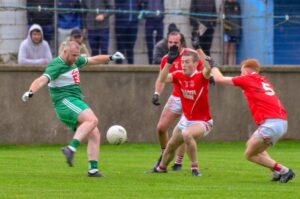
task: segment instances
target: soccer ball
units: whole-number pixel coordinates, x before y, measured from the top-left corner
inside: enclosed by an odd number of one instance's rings
[[[123,144],[127,139],[127,133],[124,127],[123,127],[119,125],[112,125],[108,130],[106,136],[107,140],[110,144],[114,144],[118,145],[119,144]]]

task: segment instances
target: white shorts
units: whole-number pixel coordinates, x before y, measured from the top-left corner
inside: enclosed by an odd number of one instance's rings
[[[263,139],[264,142],[268,144],[273,145],[287,132],[287,129],[288,125],[286,120],[278,119],[266,119],[263,124],[260,125],[253,135],[254,135]]]
[[[199,124],[203,126],[205,130],[204,132],[204,136],[207,136],[210,132],[212,129],[213,125],[213,121],[212,119],[206,122],[201,120],[195,120],[191,121],[187,120],[185,116],[182,116],[180,120],[177,125],[177,126],[181,131],[181,133],[185,133],[183,132],[189,127],[194,124]]]
[[[170,111],[180,115],[182,114],[182,107],[180,97],[178,97],[171,95],[168,99],[168,100],[164,107],[165,109],[169,109]]]

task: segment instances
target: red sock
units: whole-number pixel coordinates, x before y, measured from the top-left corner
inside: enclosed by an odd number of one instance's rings
[[[184,156],[178,155],[177,155],[176,159],[175,164],[180,164],[181,166],[183,159]]]
[[[198,169],[198,164],[196,163],[191,163],[191,169],[193,170],[194,169]]]
[[[279,172],[281,171],[282,167],[280,164],[276,163],[275,163],[273,167],[273,170]]]
[[[157,170],[158,168],[158,171],[165,171],[166,169],[166,167],[159,165],[161,166],[158,166]]]

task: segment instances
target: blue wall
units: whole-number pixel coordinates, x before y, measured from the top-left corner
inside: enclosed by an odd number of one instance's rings
[[[241,10],[241,15],[243,16],[242,25],[242,36],[240,45],[238,48],[237,63],[239,63],[243,60],[249,58],[255,58],[259,60],[261,64],[273,64],[273,28],[273,17],[271,17],[273,14],[273,1],[271,0],[266,1],[258,0],[240,0]]]
[[[289,22],[279,25],[275,25],[283,21],[283,19],[279,19],[274,21],[275,26],[274,33],[274,64],[300,64],[300,24],[299,19],[294,19],[291,17]],[[300,0],[274,0],[274,16],[283,15],[289,15],[291,16],[300,15]]]

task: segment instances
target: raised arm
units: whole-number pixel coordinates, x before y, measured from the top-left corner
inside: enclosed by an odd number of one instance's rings
[[[201,48],[199,48],[196,50],[203,64],[202,70],[203,74],[206,79],[210,79],[211,75],[211,67],[207,60],[206,59],[206,55]]]
[[[173,61],[179,56],[179,51],[178,46],[174,45],[170,47],[168,54],[168,58],[167,62],[161,71],[160,70],[159,77],[159,81],[163,83],[170,82],[172,82],[172,78],[173,79],[171,74],[169,74],[169,70],[172,65]]]
[[[168,58],[167,62],[164,66],[162,70],[161,70],[157,79],[155,83],[155,91],[152,97],[152,103],[157,106],[160,105],[159,98],[161,92],[164,88],[166,82],[172,82],[172,76],[173,75],[169,74],[169,70],[172,65],[173,61],[179,56],[179,51],[177,46],[175,45],[171,47],[168,53]]]
[[[172,65],[173,64],[166,63],[164,67],[160,72],[159,74],[159,78],[158,78],[161,83],[165,83],[172,82],[172,78],[173,79],[171,74],[169,74],[169,70]]]

